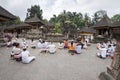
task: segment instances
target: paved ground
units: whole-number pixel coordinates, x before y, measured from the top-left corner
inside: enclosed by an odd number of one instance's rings
[[[57,53],[55,54],[41,54],[38,49],[30,49],[29,47],[29,51],[32,53],[30,54],[36,56],[36,60],[33,62],[29,64],[22,64],[21,62],[17,62],[13,60],[10,60],[10,55],[9,57],[12,48],[6,49],[8,48],[0,48],[0,80],[98,80],[98,76],[100,73],[101,72],[106,71],[106,66],[110,64],[111,60],[112,59],[108,59],[110,58],[104,60],[102,59],[97,58],[95,54],[97,52],[96,48],[96,44],[91,44],[93,45],[89,46],[88,50],[82,50],[82,54],[78,55],[70,55],[67,50],[57,50]]]

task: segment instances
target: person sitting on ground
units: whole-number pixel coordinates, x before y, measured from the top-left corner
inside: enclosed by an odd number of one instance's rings
[[[17,38],[13,38],[12,41],[12,45],[15,43],[17,43]]]
[[[34,56],[30,56],[30,52],[28,51],[26,47],[24,47],[22,53],[21,52],[22,58],[22,62],[25,63],[29,63],[34,60],[35,60],[36,57]]]
[[[23,48],[24,47],[28,47],[28,45],[25,39],[23,39],[21,44]]]
[[[114,45],[111,45],[112,51],[112,53],[111,53],[110,57],[113,59],[116,47],[116,44],[112,44]]]
[[[31,46],[30,44],[31,48],[35,49],[36,47],[34,39],[31,39]]]
[[[48,46],[46,45],[44,39],[41,45],[40,52],[45,52],[45,54],[48,50]]]
[[[15,45],[14,43],[15,47],[13,47],[11,55],[11,58],[15,59],[17,61],[21,61],[21,53],[22,51],[19,43],[15,43]]]
[[[45,39],[45,44],[48,49],[49,44],[50,43],[46,40]]]
[[[85,49],[87,49],[87,41],[85,41],[83,47]]]
[[[81,52],[82,45],[79,43],[78,43],[75,48],[75,52],[76,54],[80,54]]]
[[[111,45],[108,45],[107,52],[107,56],[110,56],[112,53],[112,49]]]
[[[107,50],[104,45],[102,48],[99,48],[100,52],[98,53],[97,54],[98,57],[105,59],[107,54]]]
[[[64,45],[62,41],[61,40],[59,44],[58,42],[58,49],[63,49],[64,47]]]
[[[64,48],[68,48],[68,41],[67,38],[64,42]]]
[[[75,47],[73,43],[73,41],[72,41],[69,47],[69,53],[70,51],[71,55],[74,55],[75,51]]]
[[[42,48],[42,42],[39,38],[39,42],[37,44],[37,48],[40,49]]]
[[[12,42],[10,41],[7,42],[7,47],[12,47]]]
[[[100,49],[101,47],[101,42],[99,43],[97,43],[97,49]]]
[[[56,51],[56,46],[51,42],[52,43],[48,46],[48,50],[50,54],[54,54]]]

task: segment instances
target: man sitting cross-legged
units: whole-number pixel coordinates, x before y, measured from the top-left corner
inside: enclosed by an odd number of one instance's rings
[[[25,63],[29,63],[34,60],[35,60],[36,57],[34,56],[30,56],[30,52],[28,51],[26,47],[24,47],[22,53],[21,52],[22,58],[22,62]]]

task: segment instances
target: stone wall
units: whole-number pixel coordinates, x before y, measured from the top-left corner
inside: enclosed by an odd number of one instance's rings
[[[51,35],[46,35],[45,37],[48,41],[52,42],[56,42],[63,41],[64,37],[63,35],[58,35],[55,34]]]

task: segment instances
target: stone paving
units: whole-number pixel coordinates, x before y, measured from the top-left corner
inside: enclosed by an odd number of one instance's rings
[[[56,54],[52,54],[46,53],[47,54],[41,53],[40,54],[39,49],[34,49],[28,48],[28,50],[32,53],[30,54],[36,56],[36,60],[29,64],[22,64],[24,63],[13,61],[15,60],[10,60],[10,53],[12,49],[13,48],[9,48],[3,47],[5,48],[0,48],[0,80],[99,80],[98,77],[98,75],[102,72],[106,71],[106,66],[111,64],[111,60],[110,58],[104,59],[100,59],[97,57],[96,56],[96,52],[98,51],[96,48],[96,44],[91,44],[93,45],[89,46],[87,50],[83,49],[82,50],[82,54],[78,55],[77,54],[73,55],[71,55],[67,52],[69,51],[64,49],[62,50],[60,50],[58,49]],[[55,44],[57,45],[56,42]]]

